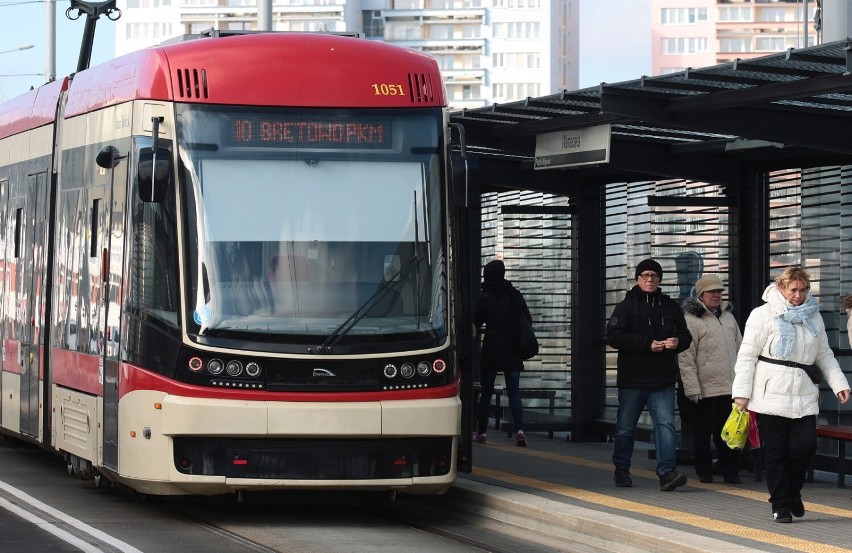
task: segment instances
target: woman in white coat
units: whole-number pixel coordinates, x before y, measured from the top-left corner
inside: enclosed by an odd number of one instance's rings
[[[797,267],[788,267],[763,293],[764,304],[754,309],[747,320],[742,343],[738,352],[732,394],[736,403],[742,408],[757,414],[758,427],[763,445],[766,480],[775,522],[790,523],[793,516],[800,517],[805,513],[801,492],[807,471],[817,448],[816,419],[819,412],[819,388],[805,370],[814,366],[841,403],[846,403],[850,396],[850,386],[829,346],[818,303],[809,295],[810,280],[807,272]]]

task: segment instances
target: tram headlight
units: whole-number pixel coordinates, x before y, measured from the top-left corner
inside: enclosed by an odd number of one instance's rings
[[[400,374],[405,378],[410,378],[414,376],[415,372],[415,367],[412,363],[406,362],[400,368]]]
[[[233,360],[228,362],[225,368],[227,374],[233,377],[239,376],[243,370],[243,366],[241,362],[237,360]]]
[[[188,367],[190,371],[197,372],[203,370],[203,361],[199,356],[194,356],[188,360]]]
[[[430,373],[431,375],[432,367],[427,361],[422,361],[417,364],[417,372],[419,376],[423,377],[427,377]]]
[[[215,358],[210,360],[207,364],[207,368],[208,372],[214,375],[217,375],[222,373],[224,369],[224,364],[222,360]]]
[[[396,377],[398,373],[398,370],[395,364],[385,364],[383,371],[385,378],[392,379]]]
[[[435,359],[432,364],[432,367],[435,373],[439,374],[443,373],[446,369],[447,365],[445,361],[441,359]]]
[[[260,365],[256,362],[253,361],[246,364],[245,370],[247,375],[251,377],[255,377],[259,375],[261,371]]]

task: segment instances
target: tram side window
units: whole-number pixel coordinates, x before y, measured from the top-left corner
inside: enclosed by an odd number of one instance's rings
[[[169,327],[179,327],[178,310],[179,303],[177,243],[176,230],[176,214],[174,196],[170,193],[162,203],[142,203],[135,192],[131,195],[133,204],[132,219],[131,285],[128,299],[131,304],[131,311],[146,321]]]

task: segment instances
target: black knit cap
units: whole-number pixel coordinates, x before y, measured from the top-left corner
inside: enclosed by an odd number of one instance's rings
[[[639,275],[645,271],[652,271],[656,273],[662,280],[663,274],[663,270],[659,263],[652,259],[648,258],[640,262],[637,266],[635,272],[635,278],[639,279]]]
[[[502,260],[493,260],[486,264],[483,270],[483,280],[496,281],[503,280],[505,275],[505,266]]]

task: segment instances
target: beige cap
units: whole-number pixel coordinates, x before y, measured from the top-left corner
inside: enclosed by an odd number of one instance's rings
[[[718,290],[725,291],[724,285],[721,279],[715,274],[708,274],[703,276],[696,282],[695,287],[696,297],[700,297],[703,292],[713,290]]]

